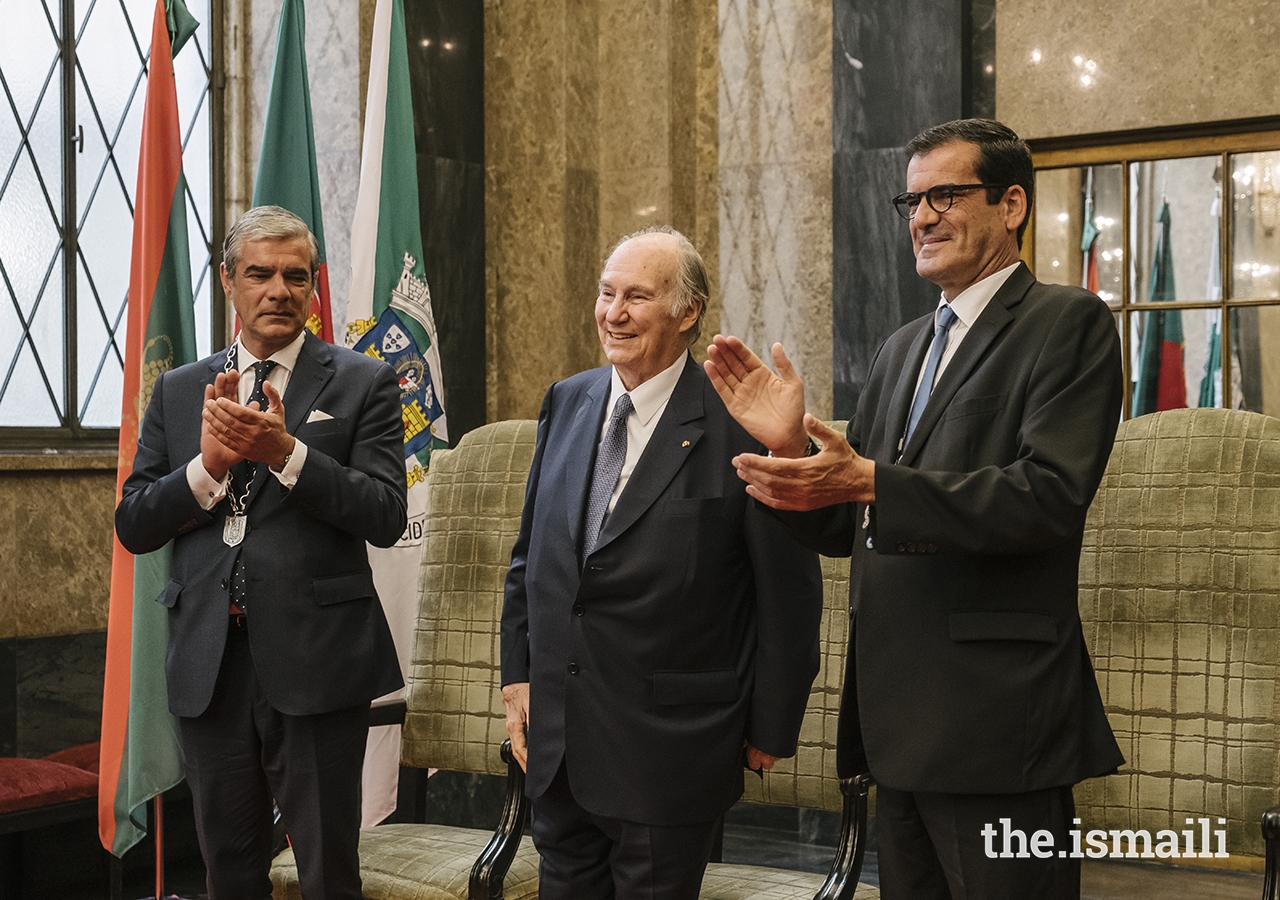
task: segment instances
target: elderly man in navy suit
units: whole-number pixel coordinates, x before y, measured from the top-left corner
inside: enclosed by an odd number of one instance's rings
[[[133,472],[124,484],[115,522],[121,543],[133,553],[149,552],[173,541],[171,580],[158,600],[170,609],[166,674],[170,709],[179,719],[181,743],[211,900],[265,900],[271,896],[272,798],[276,799],[295,851],[303,897],[357,900],[362,896],[357,852],[361,773],[371,700],[403,685],[396,653],[369,567],[365,542],[388,547],[400,537],[407,520],[400,393],[395,371],[382,361],[323,343],[304,329],[318,268],[317,243],[302,219],[276,206],[247,211],[227,233],[221,278],[242,326],[231,348],[160,376],[142,424]]]
[[[540,894],[545,900],[696,898],[721,816],[743,791],[742,763],[757,770],[794,753],[810,686],[817,672],[821,585],[817,556],[795,544],[778,521],[748,497],[730,459],[762,448],[731,418],[687,348],[698,336],[708,297],[705,266],[687,239],[668,228],[625,237],[611,252],[600,277],[595,317],[608,365],[552,385],[542,406],[522,521],[506,586],[501,653],[507,727],[533,799],[532,837],[541,855]]]
[[[892,200],[909,227],[918,273],[942,289],[937,310],[895,332],[878,351],[845,438],[804,413],[803,387],[778,344],[773,349],[777,378],[738,339],[716,336],[706,368],[732,414],[771,450],[771,458],[747,454],[734,461],[752,496],[777,509],[803,542],[830,555],[851,556],[851,640],[839,734],[841,775],[868,769],[876,780],[881,896],[887,900],[1079,897],[1079,860],[1072,857],[1073,784],[1114,771],[1123,760],[1103,711],[1077,611],[1078,568],[1085,517],[1109,457],[1121,410],[1121,350],[1113,315],[1098,297],[1080,288],[1039,283],[1018,257],[1034,189],[1031,153],[1012,130],[991,120],[959,120],[927,130],[908,144],[907,191]],[[1003,856],[1006,839],[1021,853]]]

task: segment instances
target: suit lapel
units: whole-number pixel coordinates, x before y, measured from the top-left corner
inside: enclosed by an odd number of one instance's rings
[[[612,512],[606,520],[597,542],[597,550],[624,532],[660,497],[703,435],[703,385],[698,364],[686,355],[686,364],[666,407]]]
[[[332,363],[332,348],[311,334],[307,333],[294,370],[291,374],[283,401],[286,414],[286,429],[291,434],[296,433],[312,409],[320,392],[334,374]]]
[[[1011,310],[1023,297],[1034,282],[1034,278],[1024,264],[1020,264],[996,293],[967,334],[936,384],[910,442],[904,449],[900,463],[909,465],[913,462],[931,431],[939,421],[954,396],[983,358],[991,345],[1014,318]]]
[[[560,476],[555,489],[564,492],[568,529],[572,547],[577,548],[581,545],[583,522],[593,468],[610,389],[611,369],[605,367],[598,381],[587,391],[587,400],[579,406],[570,425],[569,436],[558,471]]]

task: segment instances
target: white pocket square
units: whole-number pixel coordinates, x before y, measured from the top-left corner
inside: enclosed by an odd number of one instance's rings
[[[311,411],[306,421],[307,424],[329,420],[333,419],[333,416],[319,409],[316,409]]]

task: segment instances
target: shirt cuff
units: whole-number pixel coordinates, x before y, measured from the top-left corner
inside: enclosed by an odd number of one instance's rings
[[[307,446],[295,438],[294,448],[285,465],[281,471],[269,470],[283,486],[290,489],[296,484],[307,457]]]
[[[221,481],[216,480],[207,472],[202,463],[202,457],[198,455],[189,462],[186,468],[186,477],[189,486],[197,503],[206,511],[213,509],[225,496],[228,479],[225,475]]]

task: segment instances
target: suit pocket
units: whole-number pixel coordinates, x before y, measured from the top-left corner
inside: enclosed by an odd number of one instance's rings
[[[180,594],[183,589],[183,585],[171,579],[166,585],[162,592],[157,596],[156,601],[167,608],[172,609],[176,604]]]
[[[958,642],[991,641],[1028,641],[1055,644],[1058,634],[1057,624],[1051,616],[1039,613],[1010,611],[967,611],[950,613],[949,628],[951,640]]]
[[[332,418],[304,424],[297,429],[296,436],[302,439],[308,438],[315,439],[331,435],[344,434],[347,429],[347,423],[345,418]]]
[[[946,421],[974,416],[985,415],[997,412],[1005,407],[1007,400],[1007,394],[999,394],[995,395],[983,395],[949,403],[945,417]]]
[[[313,588],[316,600],[319,605],[330,605],[356,599],[375,598],[376,594],[371,573],[355,573],[319,578],[313,580]]]
[[[654,684],[655,700],[658,705],[673,705],[703,703],[729,703],[738,699],[739,693],[738,679],[733,669],[654,672]]]

